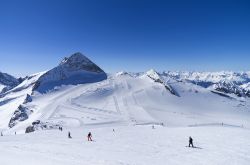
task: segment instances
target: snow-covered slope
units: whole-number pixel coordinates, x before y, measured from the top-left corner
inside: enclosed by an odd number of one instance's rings
[[[134,73],[120,72],[116,74],[107,76],[105,72],[83,55],[79,53],[76,53],[71,56],[63,60],[60,65],[46,72],[32,75],[28,77],[20,84],[0,97],[0,128],[8,132],[19,131],[24,132],[27,127],[33,125],[34,129],[44,128],[46,125],[52,127],[62,125],[66,127],[79,127],[93,125],[108,125],[114,123],[118,125],[138,125],[151,123],[172,126],[183,126],[205,124],[212,124],[225,123],[237,126],[250,126],[250,117],[249,112],[250,102],[248,97],[240,97],[246,94],[237,95],[236,87],[239,90],[245,87],[239,84],[247,83],[247,74],[224,73],[225,75],[217,73],[188,73],[170,72],[160,73],[153,70],[143,73]],[[209,87],[194,83],[201,81],[212,83]],[[229,74],[232,77],[231,86],[222,86],[225,81],[229,82]]]
[[[250,127],[250,114],[249,116],[250,103],[248,98],[241,98],[229,96],[225,97],[212,92],[208,89],[189,82],[180,82],[172,80],[164,83],[165,84],[171,85],[171,89],[178,93],[179,97],[177,97],[162,84],[147,76],[149,73],[135,77],[126,74],[110,75],[107,79],[99,82],[84,84],[62,86],[57,88],[49,93],[43,94],[36,92],[32,92],[32,87],[27,89],[12,93],[6,96],[12,100],[0,107],[1,124],[1,128],[8,132],[19,131],[24,132],[27,126],[31,125],[34,121],[38,120],[49,125],[62,125],[69,128],[74,127],[86,127],[96,125],[108,125],[112,124],[121,125],[133,125],[156,124],[171,126],[182,126],[212,124],[212,125],[224,123],[229,125]],[[21,103],[28,114],[28,118],[22,122],[18,120],[17,124],[9,130],[9,121],[13,114]],[[31,95],[32,101],[24,102],[27,97],[27,93]],[[33,79],[38,79],[42,76],[37,75]],[[12,109],[6,107],[14,107]],[[23,113],[20,109],[19,113]]]
[[[82,164],[87,165],[168,165],[234,165],[248,165],[250,160],[249,152],[250,150],[249,140],[250,136],[250,131],[246,129],[223,126],[214,126],[178,128],[160,127],[155,126],[155,130],[149,126],[118,126],[114,124],[109,127],[101,127],[97,128],[93,127],[88,128],[64,129],[62,132],[58,130],[46,131],[39,131],[32,134],[23,134],[11,135],[0,137],[0,148],[2,149],[0,163],[2,165],[15,165],[19,164],[28,165],[78,165]],[[192,136],[194,140],[194,144],[197,148],[188,148],[188,136]],[[92,132],[94,142],[88,142],[86,137],[88,132]],[[71,132],[72,140],[67,137],[68,131]]]

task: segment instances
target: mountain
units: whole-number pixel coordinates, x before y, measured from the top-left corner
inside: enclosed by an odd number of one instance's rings
[[[82,54],[80,53],[75,53],[68,58],[64,58],[60,64],[56,67],[48,71],[39,78],[36,83],[33,89],[42,93],[46,92],[50,90],[54,89],[54,87],[64,85],[74,85],[86,83],[91,83],[101,81],[107,78],[107,76],[105,72],[90,60]]]
[[[82,162],[89,164],[166,164],[166,155],[171,158],[168,164],[183,164],[183,157],[186,164],[229,164],[249,164],[250,157],[247,157],[250,148],[247,144],[249,140],[250,118],[250,99],[247,93],[250,87],[249,74],[232,72],[165,72],[161,73],[152,69],[146,72],[134,73],[124,71],[108,75],[95,64],[82,54],[76,53],[62,61],[59,65],[48,71],[37,73],[26,77],[19,83],[0,95],[0,123],[1,141],[0,146],[6,150],[3,154],[2,164],[17,164],[21,161],[25,164],[51,164],[59,165],[78,164]],[[188,143],[188,136],[194,138],[194,148],[185,147]],[[86,135],[91,131],[95,142],[87,142]],[[58,127],[63,127],[63,131],[59,132]],[[71,133],[72,138],[67,138],[68,133]],[[234,161],[227,161],[232,157]]]
[[[108,76],[103,70],[86,57],[80,53],[76,53],[62,60],[59,65],[48,71],[35,74],[28,76],[18,85],[4,93],[0,98],[0,128],[6,132],[20,131],[20,132],[37,130],[42,129],[53,129],[62,126],[70,128],[75,127],[105,125],[115,124],[118,125],[135,125],[156,124],[172,126],[185,126],[197,124],[207,124],[224,122],[235,126],[242,125],[250,126],[250,115],[249,117],[250,102],[247,91],[249,90],[249,73],[223,72],[165,72],[161,73],[152,69],[146,72],[135,73],[122,71]]]
[[[184,81],[193,83],[202,87],[221,92],[227,94],[233,94],[239,97],[250,97],[250,91],[247,84],[249,84],[250,80],[250,72],[173,72],[169,71],[167,72],[163,72],[162,75],[166,77],[169,77],[176,80],[177,81]]]
[[[27,120],[34,111],[32,109],[25,107],[28,103],[32,102],[32,97],[34,97],[36,92],[44,94],[50,91],[51,92],[58,90],[58,88],[69,85],[76,85],[88,83],[92,83],[100,81],[107,79],[106,73],[89,59],[80,53],[76,53],[67,58],[64,58],[58,66],[48,71],[35,74],[26,77],[20,84],[8,91],[3,94],[0,99],[0,109],[3,108],[3,114],[0,118],[8,115],[7,121],[9,117],[8,127],[12,128],[13,127],[20,122]],[[4,125],[8,124],[5,121]],[[8,110],[5,108],[8,107]]]
[[[155,70],[152,69],[146,72],[146,76],[147,76],[156,82],[162,84],[166,89],[167,90],[172,94],[178,96],[179,96],[177,92],[171,87],[171,85],[164,80],[163,79],[160,74],[155,71]]]
[[[20,83],[19,80],[12,76],[6,73],[4,73],[0,72],[0,93],[3,93],[11,89],[16,86]]]
[[[125,72],[121,72],[117,74],[111,74],[108,78],[101,81],[74,85],[64,85],[46,93],[42,93],[34,91],[34,86],[46,72],[37,74],[31,76],[4,97],[0,99],[0,129],[4,129],[6,133],[16,131],[25,131],[27,127],[29,131],[44,129],[53,129],[62,126],[67,128],[76,127],[106,125],[114,124],[115,125],[137,125],[154,124],[167,125],[173,127],[185,126],[199,124],[214,124],[223,122],[229,124],[237,126],[241,125],[250,126],[250,116],[248,115],[250,106],[250,102],[248,98],[241,98],[237,96],[230,96],[226,97],[222,94],[215,93],[211,92],[211,89],[202,87],[191,82],[184,81],[180,81],[167,77],[153,70],[139,74],[129,74]]]

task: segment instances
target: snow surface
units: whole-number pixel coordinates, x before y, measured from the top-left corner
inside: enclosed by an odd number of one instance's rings
[[[203,165],[222,165],[220,164],[234,165],[238,164],[243,165],[248,165],[250,160],[249,152],[250,148],[249,142],[250,134],[249,129],[220,126],[192,127],[173,128],[157,126],[153,129],[149,126],[117,126],[117,124],[113,124],[108,127],[93,127],[89,128],[83,127],[75,129],[64,129],[64,131],[55,130],[47,131],[39,131],[31,134],[9,135],[0,137],[0,146],[2,150],[1,155],[0,164],[7,165],[14,165],[18,164],[31,165],[78,165],[82,164],[87,165],[153,165],[151,164],[164,165],[168,164],[173,165],[192,165],[196,164]],[[192,136],[194,140],[194,144],[197,148],[188,148],[188,136]],[[90,130],[93,136],[93,142],[88,142],[86,136]],[[66,138],[69,130],[73,139]]]

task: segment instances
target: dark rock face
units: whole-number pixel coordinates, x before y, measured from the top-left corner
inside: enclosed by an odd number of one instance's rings
[[[9,127],[11,128],[15,126],[18,122],[23,121],[28,119],[30,113],[32,113],[32,111],[22,105],[20,105],[16,111],[14,113],[9,122]]]
[[[23,103],[24,104],[31,102],[32,102],[32,97],[28,94],[27,94],[25,99]]]
[[[17,79],[10,75],[5,73],[1,73],[0,71],[0,83],[7,86],[13,86],[11,87],[18,85],[19,83],[19,81]]]
[[[15,87],[20,83],[19,80],[12,76],[8,74],[0,72],[0,84],[7,86],[1,91],[0,92],[1,93],[3,93]]]
[[[32,122],[32,125],[28,126],[26,129],[25,133],[28,133],[33,132],[39,130],[45,130],[56,129],[60,128],[58,127],[61,126],[61,125],[48,122],[44,122],[39,120],[35,120],[37,121]]]
[[[62,67],[67,68],[71,70],[83,70],[93,72],[99,73],[103,72],[105,72],[90,60],[86,57],[80,53],[79,52],[72,55],[68,58],[67,57],[63,59],[59,66],[64,66]]]
[[[80,53],[76,53],[74,54],[68,58],[66,58],[56,67],[47,72],[39,78],[33,88],[33,92],[35,90],[41,93],[45,93],[49,91],[54,89],[56,86],[67,85],[74,85],[87,83],[91,83],[101,81],[107,79],[107,77],[106,73],[95,64],[86,57]]]
[[[33,126],[36,125],[40,124],[42,122],[39,120],[37,120],[33,122],[32,123]]]
[[[25,131],[25,133],[30,133],[35,131],[34,126],[28,126]]]
[[[234,94],[238,96],[239,97],[245,97],[247,93],[247,91],[246,91],[235,84],[231,82],[219,82],[221,83],[214,84],[214,87],[213,88],[218,91],[228,94]]]

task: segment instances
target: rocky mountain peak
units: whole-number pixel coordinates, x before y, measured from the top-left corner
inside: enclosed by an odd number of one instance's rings
[[[95,72],[99,73],[104,71],[100,68],[85,56],[82,53],[78,52],[73,54],[69,57],[65,57],[61,62],[59,66],[67,68],[73,70],[84,70],[94,72]]]

